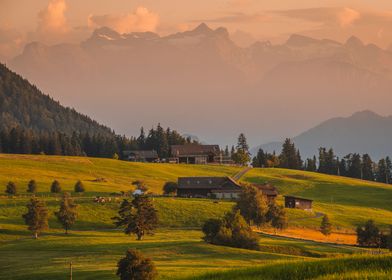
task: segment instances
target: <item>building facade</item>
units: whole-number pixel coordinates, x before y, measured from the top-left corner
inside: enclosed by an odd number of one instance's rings
[[[242,187],[230,177],[179,177],[178,180],[177,196],[182,197],[214,198],[221,199],[237,199],[242,191]]]
[[[305,210],[312,210],[312,203],[313,201],[309,199],[302,198],[291,196],[284,196],[285,200],[285,207],[288,208],[293,208]]]

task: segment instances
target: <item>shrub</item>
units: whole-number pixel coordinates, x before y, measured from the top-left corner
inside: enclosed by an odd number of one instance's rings
[[[357,233],[357,241],[358,245],[366,247],[379,247],[381,244],[381,234],[379,229],[375,224],[373,220],[369,220],[362,226],[358,226],[356,231]]]
[[[30,180],[27,187],[27,192],[32,193],[36,193],[37,189],[37,185],[35,180]]]
[[[61,192],[61,188],[60,183],[56,180],[54,180],[51,186],[51,192],[54,193],[59,193]]]
[[[5,193],[11,196],[17,194],[17,187],[15,183],[11,181],[7,183]]]
[[[288,224],[286,212],[283,206],[278,205],[274,202],[270,203],[268,207],[268,211],[266,215],[268,220],[266,221],[271,222],[271,226],[276,230],[282,230],[286,228]]]
[[[77,193],[80,193],[85,192],[85,188],[83,183],[79,180],[80,181],[77,181],[74,187],[74,191]]]
[[[260,250],[259,241],[259,236],[252,231],[252,230],[240,213],[239,210],[234,210],[226,214],[222,220],[211,219],[206,222],[203,227],[203,231],[205,235],[204,240],[212,244],[248,249]]]
[[[163,193],[168,195],[175,194],[177,191],[178,184],[175,182],[166,182],[163,187]]]
[[[323,235],[328,236],[330,235],[332,230],[332,226],[330,222],[329,217],[326,215],[324,215],[320,226],[320,231]]]
[[[157,272],[154,263],[149,258],[145,258],[140,251],[130,249],[126,252],[126,256],[119,261],[117,267],[118,267],[116,275],[118,275],[121,280],[151,280],[157,278]]]

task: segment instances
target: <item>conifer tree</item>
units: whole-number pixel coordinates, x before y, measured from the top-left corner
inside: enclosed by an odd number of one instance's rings
[[[331,234],[332,230],[332,226],[330,222],[329,217],[326,215],[324,215],[322,219],[320,227],[320,231],[323,235],[328,236]]]
[[[300,169],[300,165],[302,161],[299,155],[299,153],[296,149],[294,143],[292,143],[291,139],[287,138],[283,144],[281,153],[279,157],[280,165],[278,165],[282,168],[293,169]]]
[[[387,169],[386,160],[384,159],[380,159],[377,166],[377,178],[376,178],[378,182],[386,183],[387,181],[388,174],[387,173]]]
[[[56,180],[55,179],[52,183],[51,188],[51,192],[54,193],[59,193],[61,192],[61,188],[60,183]]]
[[[27,187],[27,192],[32,193],[36,193],[37,191],[37,185],[35,180],[30,180]]]
[[[30,201],[26,206],[28,211],[22,216],[29,230],[33,232],[35,239],[37,239],[39,234],[46,229],[48,229],[48,215],[49,217],[48,210],[44,202],[37,199],[37,198],[34,197],[30,199]]]
[[[82,193],[85,192],[85,188],[83,183],[79,180],[78,180],[75,185],[74,188],[74,192],[78,193]]]
[[[65,234],[68,234],[68,231],[72,226],[75,222],[78,215],[77,210],[77,206],[74,202],[69,193],[64,193],[62,199],[60,203],[60,207],[59,211],[55,212],[55,216],[56,216],[59,222],[63,227],[65,230]]]
[[[374,177],[373,162],[371,158],[368,154],[364,154],[363,156],[362,154],[362,179],[372,181],[374,181]]]
[[[247,143],[247,140],[244,134],[242,133],[241,133],[238,138],[238,140],[235,153],[233,154],[232,155],[232,159],[233,159],[235,163],[243,165],[245,165],[249,163],[250,159],[249,147]]]
[[[15,183],[11,181],[7,183],[5,193],[8,195],[12,196],[17,194],[17,187]]]

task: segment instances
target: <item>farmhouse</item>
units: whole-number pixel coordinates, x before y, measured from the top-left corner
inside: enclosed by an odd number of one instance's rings
[[[134,162],[153,162],[158,161],[159,158],[157,152],[154,150],[135,150],[131,151],[124,151],[123,153],[124,159]]]
[[[198,164],[205,164],[210,163],[219,162],[220,152],[219,145],[209,145],[189,144],[184,145],[171,145],[171,156],[177,163]]]
[[[278,194],[276,187],[268,183],[264,184],[254,184],[254,186],[266,196],[268,202],[270,203],[274,201],[275,201],[276,198]]]
[[[178,180],[177,196],[184,197],[209,197],[221,199],[237,199],[242,190],[242,187],[230,177],[179,177]]]
[[[284,196],[285,200],[285,207],[288,208],[294,208],[306,210],[312,210],[312,203],[313,201],[309,199],[302,198],[291,196]]]

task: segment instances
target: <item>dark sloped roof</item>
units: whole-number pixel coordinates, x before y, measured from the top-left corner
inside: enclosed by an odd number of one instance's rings
[[[268,183],[266,184],[255,184],[254,186],[260,190],[264,195],[271,196],[276,196],[278,195],[278,191],[277,191],[276,187]]]
[[[178,178],[178,189],[213,189],[217,190],[222,189],[236,189],[241,190],[241,186],[236,183],[232,178],[228,177],[182,177]]]
[[[286,198],[291,198],[297,200],[308,201],[312,202],[314,200],[299,197],[291,196],[283,196]]]
[[[187,155],[194,155],[192,156],[201,155],[208,155],[210,154],[219,155],[220,151],[219,145],[205,145],[191,144],[187,144],[185,145],[172,145],[171,148],[171,153],[173,157],[175,157]]]
[[[132,156],[132,155],[139,158],[158,158],[158,154],[157,153],[155,150],[133,150],[131,151],[125,151],[122,153],[126,156]]]

